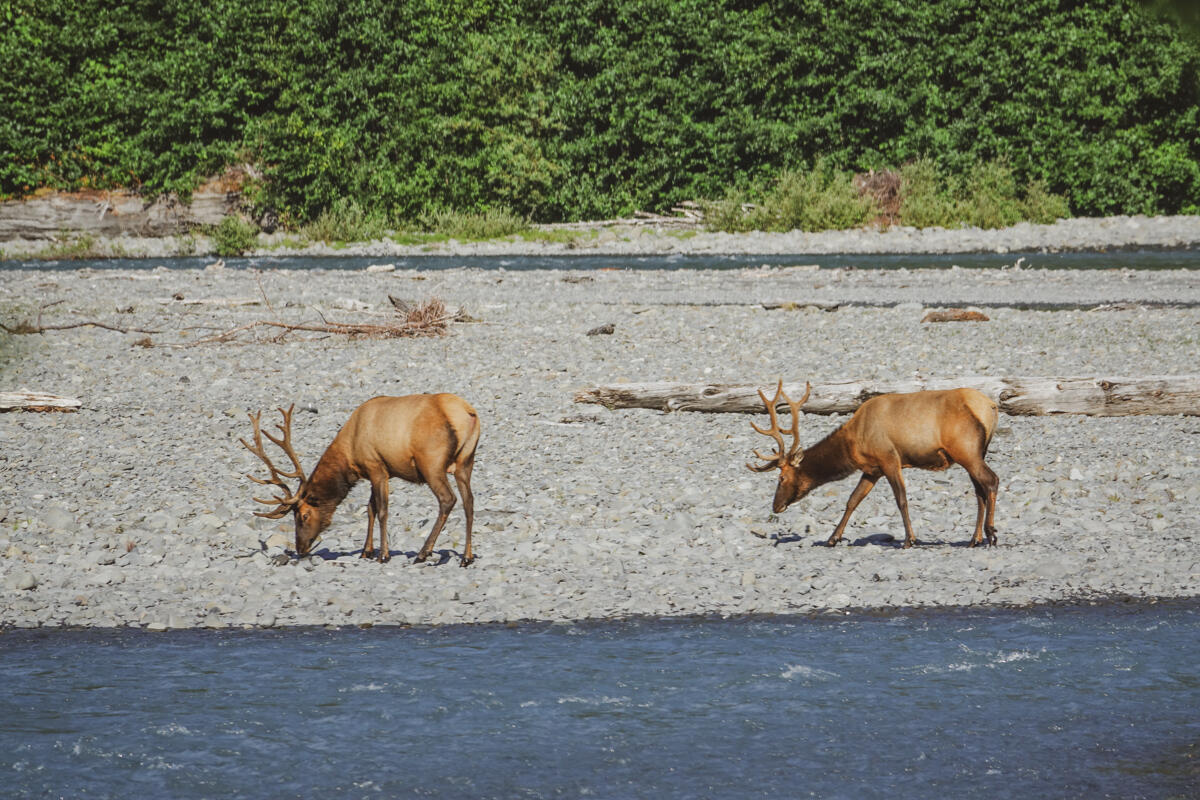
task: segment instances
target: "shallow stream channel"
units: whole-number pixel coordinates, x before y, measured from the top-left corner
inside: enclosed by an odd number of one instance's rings
[[[589,623],[227,632],[11,631],[0,636],[0,662],[7,684],[0,698],[0,764],[6,797],[650,797],[661,798],[830,797],[863,798],[987,797],[1188,798],[1200,792],[1200,604],[1191,601],[1005,610]]]

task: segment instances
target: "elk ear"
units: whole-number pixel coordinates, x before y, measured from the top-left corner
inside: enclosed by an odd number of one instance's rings
[[[804,450],[798,450],[789,457],[788,461],[793,468],[798,468],[803,460],[804,454]]]

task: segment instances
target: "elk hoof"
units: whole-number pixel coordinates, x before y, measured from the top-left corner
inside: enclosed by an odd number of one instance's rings
[[[840,540],[831,538],[825,542],[825,546],[830,547],[836,547]]]
[[[468,557],[463,556],[460,560],[460,567],[464,568],[472,564],[475,560],[474,556]]]
[[[414,559],[414,563],[424,563],[427,559],[429,555],[428,553],[420,553],[420,551]]]
[[[371,559],[375,557],[376,551],[373,549],[370,550],[364,549],[360,555],[360,558],[365,559]]]
[[[908,540],[906,539],[902,546],[902,549],[908,549],[913,547],[915,543],[915,539],[913,540]]]
[[[389,562],[391,557],[390,553],[382,552],[378,555],[378,560],[381,564]]]

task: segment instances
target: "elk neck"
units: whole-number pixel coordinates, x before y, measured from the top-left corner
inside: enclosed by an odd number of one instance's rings
[[[798,469],[801,475],[811,481],[811,486],[817,486],[842,479],[850,475],[858,469],[851,459],[850,446],[850,438],[844,428],[838,428],[819,442],[804,450],[804,456]]]
[[[331,445],[321,457],[305,485],[304,500],[312,506],[322,509],[327,509],[330,513],[343,500],[360,477],[351,467],[348,460],[341,450]]]

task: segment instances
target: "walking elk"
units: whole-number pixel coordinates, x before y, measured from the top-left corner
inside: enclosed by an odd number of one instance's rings
[[[277,507],[255,515],[275,520],[291,512],[295,521],[295,545],[298,555],[307,555],[319,533],[329,525],[335,509],[357,481],[365,478],[371,482],[367,535],[361,558],[374,557],[373,526],[378,517],[380,532],[379,562],[387,562],[390,557],[387,531],[389,478],[428,484],[440,505],[436,522],[415,559],[420,563],[428,558],[456,500],[447,475],[453,475],[461,496],[466,520],[466,542],[460,563],[464,568],[474,560],[472,549],[473,501],[470,481],[480,429],[477,413],[466,401],[452,394],[425,394],[396,397],[378,396],[363,403],[350,416],[318,462],[310,477],[306,477],[291,443],[291,419],[294,406],[279,410],[283,417],[280,438],[260,429],[261,412],[249,415],[254,429],[254,445],[238,440],[266,464],[270,477],[263,479],[247,475],[253,482],[280,487],[283,495],[255,501]],[[263,435],[282,449],[294,465],[291,471],[279,470],[265,453]],[[299,479],[299,486],[293,491],[284,479]]]
[[[769,455],[753,452],[766,463],[746,466],[756,472],[781,469],[773,506],[777,514],[821,485],[844,478],[856,471],[863,472],[847,503],[844,514],[826,544],[833,547],[840,540],[851,514],[882,476],[890,483],[905,526],[905,549],[916,543],[910,519],[902,469],[909,467],[941,471],[958,462],[968,472],[977,496],[977,520],[970,546],[981,544],[985,531],[989,546],[997,543],[993,517],[999,479],[984,461],[998,418],[997,405],[981,392],[966,388],[875,396],[863,403],[846,423],[806,451],[800,447],[798,428],[800,410],[812,391],[809,383],[802,399],[796,403],[786,396],[780,380],[774,399],[769,402],[760,388],[759,395],[770,417],[771,427],[765,430],[751,423],[754,430],[775,440],[779,451]],[[775,408],[782,397],[793,414],[791,428],[781,429]],[[791,447],[785,449],[783,434],[793,435]]]

